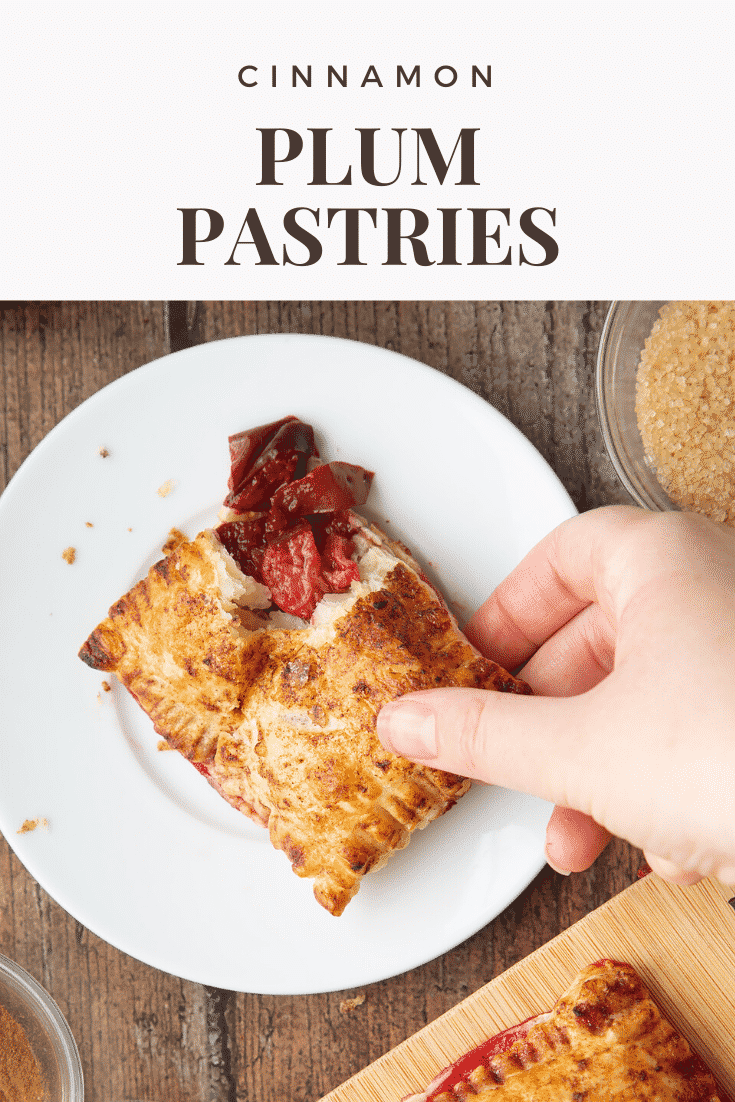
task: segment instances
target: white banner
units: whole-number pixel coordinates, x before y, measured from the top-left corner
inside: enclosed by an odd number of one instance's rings
[[[294,4],[50,4],[31,1],[4,14],[0,231],[2,243],[0,298],[440,299],[735,298],[733,226],[728,214],[732,190],[732,52],[735,22],[732,3],[488,3]]]

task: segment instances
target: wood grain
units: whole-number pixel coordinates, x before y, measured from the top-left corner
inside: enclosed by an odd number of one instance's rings
[[[88,1102],[140,1099],[149,1102],[303,1102],[319,1098],[632,882],[640,856],[623,842],[614,842],[591,871],[564,879],[547,869],[502,915],[465,943],[417,970],[364,988],[365,1001],[350,1011],[339,1008],[351,991],[310,996],[276,997],[225,992],[187,983],[138,963],[95,937],[53,902],[22,868],[5,841],[0,839],[0,950],[26,968],[50,990],[68,1018],[82,1053]],[[203,342],[256,332],[322,333],[371,343],[397,350],[454,377],[495,405],[521,429],[554,467],[580,509],[626,499],[605,456],[592,398],[594,360],[607,303],[379,302],[245,302],[95,303],[8,304],[0,308],[0,490],[43,435],[84,399],[114,379],[159,356]]]
[[[439,1071],[495,1033],[551,1008],[581,968],[606,957],[631,963],[644,981],[661,1009],[707,1063],[725,1092],[735,1097],[735,1051],[732,1045],[735,1002],[732,980],[735,969],[735,915],[727,905],[730,889],[709,880],[687,889],[670,886],[652,875],[635,884],[581,920],[324,1098],[322,1102],[390,1102],[423,1089]]]

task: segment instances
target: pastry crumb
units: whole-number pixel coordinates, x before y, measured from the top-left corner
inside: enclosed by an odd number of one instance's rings
[[[101,684],[102,690],[108,694],[111,690],[111,685],[105,680],[103,680]]]
[[[74,563],[76,559],[76,549],[72,546],[68,546],[62,553],[62,559],[70,565]]]
[[[181,531],[174,527],[170,529],[168,538],[162,548],[162,552],[167,555],[176,549],[181,543],[186,542],[186,537]]]
[[[174,748],[164,739],[160,739],[157,744],[157,750],[162,752],[171,750]]]
[[[98,450],[99,455],[103,458],[109,457],[110,453],[106,447],[100,446]]]
[[[92,522],[87,521],[86,520],[85,525],[87,528],[91,528],[94,526]]]
[[[39,827],[48,828],[48,820],[43,817],[38,817],[31,819],[26,819],[20,828],[17,832],[19,834],[23,834],[31,832],[35,830]]]
[[[339,1010],[341,1014],[348,1014],[353,1010],[364,1003],[366,999],[365,993],[361,993],[353,997],[341,1000],[339,1006]]]
[[[159,496],[163,498],[169,495],[173,491],[175,483],[173,479],[168,479],[158,488],[157,492]]]

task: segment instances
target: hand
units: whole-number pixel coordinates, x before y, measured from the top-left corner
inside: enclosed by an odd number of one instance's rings
[[[523,665],[521,674],[537,695],[530,697],[468,689],[441,689],[411,694],[381,709],[377,734],[386,748],[427,765],[540,796],[557,804],[547,827],[546,855],[557,871],[580,871],[591,865],[613,833],[642,848],[652,869],[669,880],[688,885],[707,875],[735,884],[735,530],[690,513],[651,513],[630,507],[607,507],[567,520],[536,546],[475,614],[465,632],[480,651],[512,671]]]

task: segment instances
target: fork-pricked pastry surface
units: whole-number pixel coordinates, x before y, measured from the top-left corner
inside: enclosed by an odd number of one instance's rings
[[[393,851],[406,845],[413,831],[445,812],[469,788],[468,780],[411,763],[384,751],[375,734],[375,719],[382,704],[405,692],[442,685],[460,685],[527,693],[528,687],[476,652],[460,633],[451,614],[405,550],[374,529],[363,528],[358,538],[360,580],[347,593],[326,595],[307,626],[282,615],[267,616],[268,590],[243,574],[212,531],[180,543],[112,608],[84,645],[79,655],[96,669],[114,671],[152,719],[158,733],[187,757],[231,804],[268,828],[274,846],[285,851],[298,875],[313,878],[316,899],[334,915],[341,914],[366,872],[381,866]]]
[[[630,965],[604,959],[581,971],[552,1010],[489,1040],[442,1073],[422,1093],[411,1096],[403,1102],[463,1102],[470,1097],[477,1102],[675,1102],[719,1102],[716,1083],[703,1062],[655,1004],[639,976]]]

